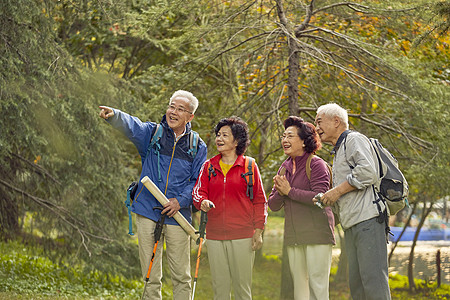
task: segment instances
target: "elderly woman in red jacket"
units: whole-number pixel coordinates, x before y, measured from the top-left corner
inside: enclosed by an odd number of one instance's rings
[[[313,197],[319,193],[325,193],[329,188],[330,176],[328,167],[322,159],[316,156],[312,156],[321,146],[321,142],[313,124],[303,121],[300,117],[291,116],[284,121],[285,130],[281,140],[283,150],[288,157],[282,164],[278,173],[274,178],[274,186],[269,197],[269,206],[273,211],[277,211],[284,207],[285,212],[284,243],[287,249],[289,264],[294,285],[294,299],[329,299],[329,276],[331,264],[332,247],[335,243],[334,232],[334,217],[330,207],[320,208],[314,204]],[[306,171],[310,171],[309,179]]]
[[[262,234],[267,216],[267,202],[266,197],[257,166],[254,162],[253,188],[247,185],[248,179],[245,175],[249,170],[244,166],[247,159],[243,155],[249,143],[248,125],[238,117],[229,117],[221,120],[215,127],[216,144],[219,154],[206,161],[201,170],[193,191],[193,202],[196,208],[208,212],[208,220],[206,228],[206,233],[208,256],[211,272],[214,295],[214,299],[231,299],[231,284],[234,291],[235,299],[252,299],[251,290],[252,271],[254,259],[254,251],[262,247]],[[250,194],[248,188],[252,189]]]

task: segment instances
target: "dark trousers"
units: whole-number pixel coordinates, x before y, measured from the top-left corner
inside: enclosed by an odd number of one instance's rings
[[[345,231],[345,240],[349,266],[349,282],[351,295],[354,300],[384,300],[391,299],[389,286],[388,269],[387,248],[385,230],[385,223],[378,223],[376,217],[362,222],[355,225]]]

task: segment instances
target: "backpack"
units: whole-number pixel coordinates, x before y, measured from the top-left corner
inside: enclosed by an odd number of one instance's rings
[[[160,171],[160,163],[159,165],[160,158],[160,154],[159,154],[161,147],[160,143],[159,143],[162,136],[163,130],[162,126],[159,124],[157,124],[150,142],[145,156],[142,161],[143,163],[152,149],[153,149],[158,158],[158,180],[162,182]],[[129,235],[135,235],[132,231],[132,224],[131,209],[132,201],[134,201],[138,185],[138,181],[133,181],[127,189],[127,200],[124,202],[126,206],[128,211],[129,221]],[[198,146],[199,134],[196,132],[191,130],[189,134],[189,147],[188,154],[192,154],[191,155],[194,159],[198,150]]]
[[[378,197],[374,203],[376,203],[380,216],[385,213],[381,212],[381,208],[378,202],[381,201],[386,205],[388,209],[387,215],[394,215],[404,207],[409,204],[407,200],[408,192],[408,185],[404,176],[398,167],[398,163],[394,156],[386,149],[381,144],[377,139],[372,138],[368,138],[376,154],[379,167],[379,181],[372,186],[374,192]],[[344,146],[345,148],[345,141]]]
[[[247,171],[246,173],[242,173],[241,176],[246,181],[247,185],[246,195],[252,200],[254,199],[253,190],[254,183],[255,165],[254,160],[253,158],[248,156],[244,156],[245,161],[244,163],[244,167]],[[210,181],[212,176],[216,177],[215,176],[217,175],[213,167],[212,166],[210,161],[208,161],[208,177]]]
[[[379,179],[381,179],[375,187],[376,192],[379,196],[387,205],[390,215],[394,215],[407,205],[409,206],[407,198],[409,190],[407,181],[398,166],[398,163],[394,156],[386,149],[381,144],[377,139],[369,138],[370,142],[376,153],[379,165],[380,173]]]

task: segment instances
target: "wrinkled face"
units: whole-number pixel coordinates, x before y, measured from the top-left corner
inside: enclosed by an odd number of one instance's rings
[[[216,145],[218,152],[223,153],[221,154],[228,152],[236,152],[236,150],[238,143],[234,138],[230,126],[225,126],[221,127],[217,134],[215,139]]]
[[[298,128],[295,126],[291,126],[287,128],[286,128],[281,138],[281,143],[285,154],[293,158],[303,155],[304,151],[304,144],[303,140],[299,137],[298,132]]]
[[[186,124],[192,120],[194,116],[191,112],[191,110],[188,99],[184,97],[178,97],[174,99],[169,105],[166,112],[166,119],[169,126],[172,130],[178,134],[180,134],[184,131]]]
[[[337,117],[330,117],[326,115],[320,114],[316,116],[315,122],[316,126],[316,130],[322,142],[326,142],[331,143],[335,142],[335,138],[338,130],[337,131],[337,126],[339,125]]]

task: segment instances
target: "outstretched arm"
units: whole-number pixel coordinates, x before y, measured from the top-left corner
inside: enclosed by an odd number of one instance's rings
[[[99,106],[100,110],[99,117],[103,119],[111,125],[116,129],[123,133],[136,147],[142,159],[146,156],[148,147],[151,137],[153,131],[156,126],[156,124],[152,122],[143,122],[138,118],[130,115],[117,109],[111,107],[105,106]]]

